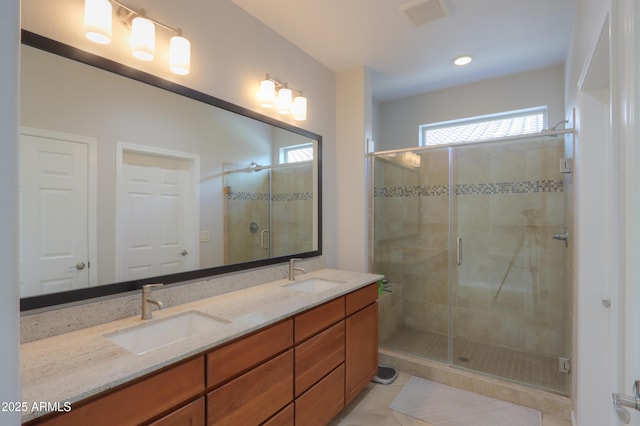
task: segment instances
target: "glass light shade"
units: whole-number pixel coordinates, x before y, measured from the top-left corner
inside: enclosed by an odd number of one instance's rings
[[[276,102],[276,107],[279,113],[284,114],[290,114],[292,105],[292,93],[291,89],[286,88],[281,88],[278,92],[278,96]]]
[[[170,39],[170,70],[174,73],[182,75],[188,74],[190,70],[190,43],[186,38],[179,36],[175,36]]]
[[[153,22],[143,17],[138,16],[132,20],[131,39],[131,44],[133,56],[139,59],[147,61],[153,60],[155,52],[155,26]]]
[[[302,96],[298,96],[294,98],[292,110],[294,120],[301,121],[306,120],[307,116],[307,99]]]
[[[267,108],[272,108],[275,104],[275,83],[270,80],[266,79],[261,81],[260,88],[258,95],[261,106]]]
[[[112,4],[107,0],[85,0],[84,20],[85,30],[85,34],[88,39],[96,43],[103,44],[109,44],[111,40],[112,30]]]

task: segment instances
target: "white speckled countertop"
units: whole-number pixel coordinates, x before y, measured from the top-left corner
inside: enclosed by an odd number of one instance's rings
[[[196,311],[229,321],[207,333],[186,339],[141,355],[135,355],[105,338],[104,334],[150,322],[141,320],[139,316],[124,319],[28,343],[21,344],[21,365],[22,403],[30,408],[42,402],[55,403],[76,402],[174,363],[266,326],[378,280],[378,275],[327,269],[297,276],[295,280],[300,281],[310,278],[320,278],[342,282],[338,286],[316,293],[298,291],[282,287],[290,282],[285,279],[153,312],[154,320],[165,318],[188,311]],[[23,422],[43,415],[47,411],[27,410],[22,417]]]

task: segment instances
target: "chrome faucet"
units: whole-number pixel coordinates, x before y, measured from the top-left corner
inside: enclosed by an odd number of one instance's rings
[[[147,284],[142,286],[142,314],[141,319],[145,320],[152,319],[152,309],[149,305],[156,305],[159,310],[163,309],[164,306],[162,302],[151,299],[152,292],[152,288],[161,286],[164,284]]]
[[[295,271],[300,271],[304,273],[306,272],[305,269],[298,267],[295,266],[295,262],[302,260],[301,258],[291,258],[289,261],[289,268],[288,277],[289,281],[295,281]]]

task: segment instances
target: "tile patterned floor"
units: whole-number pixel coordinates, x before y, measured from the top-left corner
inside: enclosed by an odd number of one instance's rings
[[[531,385],[538,388],[561,394],[566,394],[568,386],[569,375],[558,372],[558,359],[554,358],[529,354],[525,352],[501,348],[459,339],[455,339],[454,344],[454,365],[485,373],[510,380]],[[401,352],[440,361],[447,362],[447,336],[427,332],[408,329],[403,329],[398,332],[387,342],[383,342],[382,346]]]
[[[333,426],[434,426],[421,420],[390,409],[389,406],[400,392],[411,376],[405,373],[401,372],[394,383],[387,385],[369,383],[360,395],[339,413],[329,425]],[[570,422],[542,414],[542,426],[570,426]]]

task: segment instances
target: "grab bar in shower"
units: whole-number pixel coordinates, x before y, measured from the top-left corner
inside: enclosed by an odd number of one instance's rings
[[[457,245],[456,256],[456,261],[457,265],[461,265],[462,263],[462,238],[460,237],[458,237],[456,247]]]

